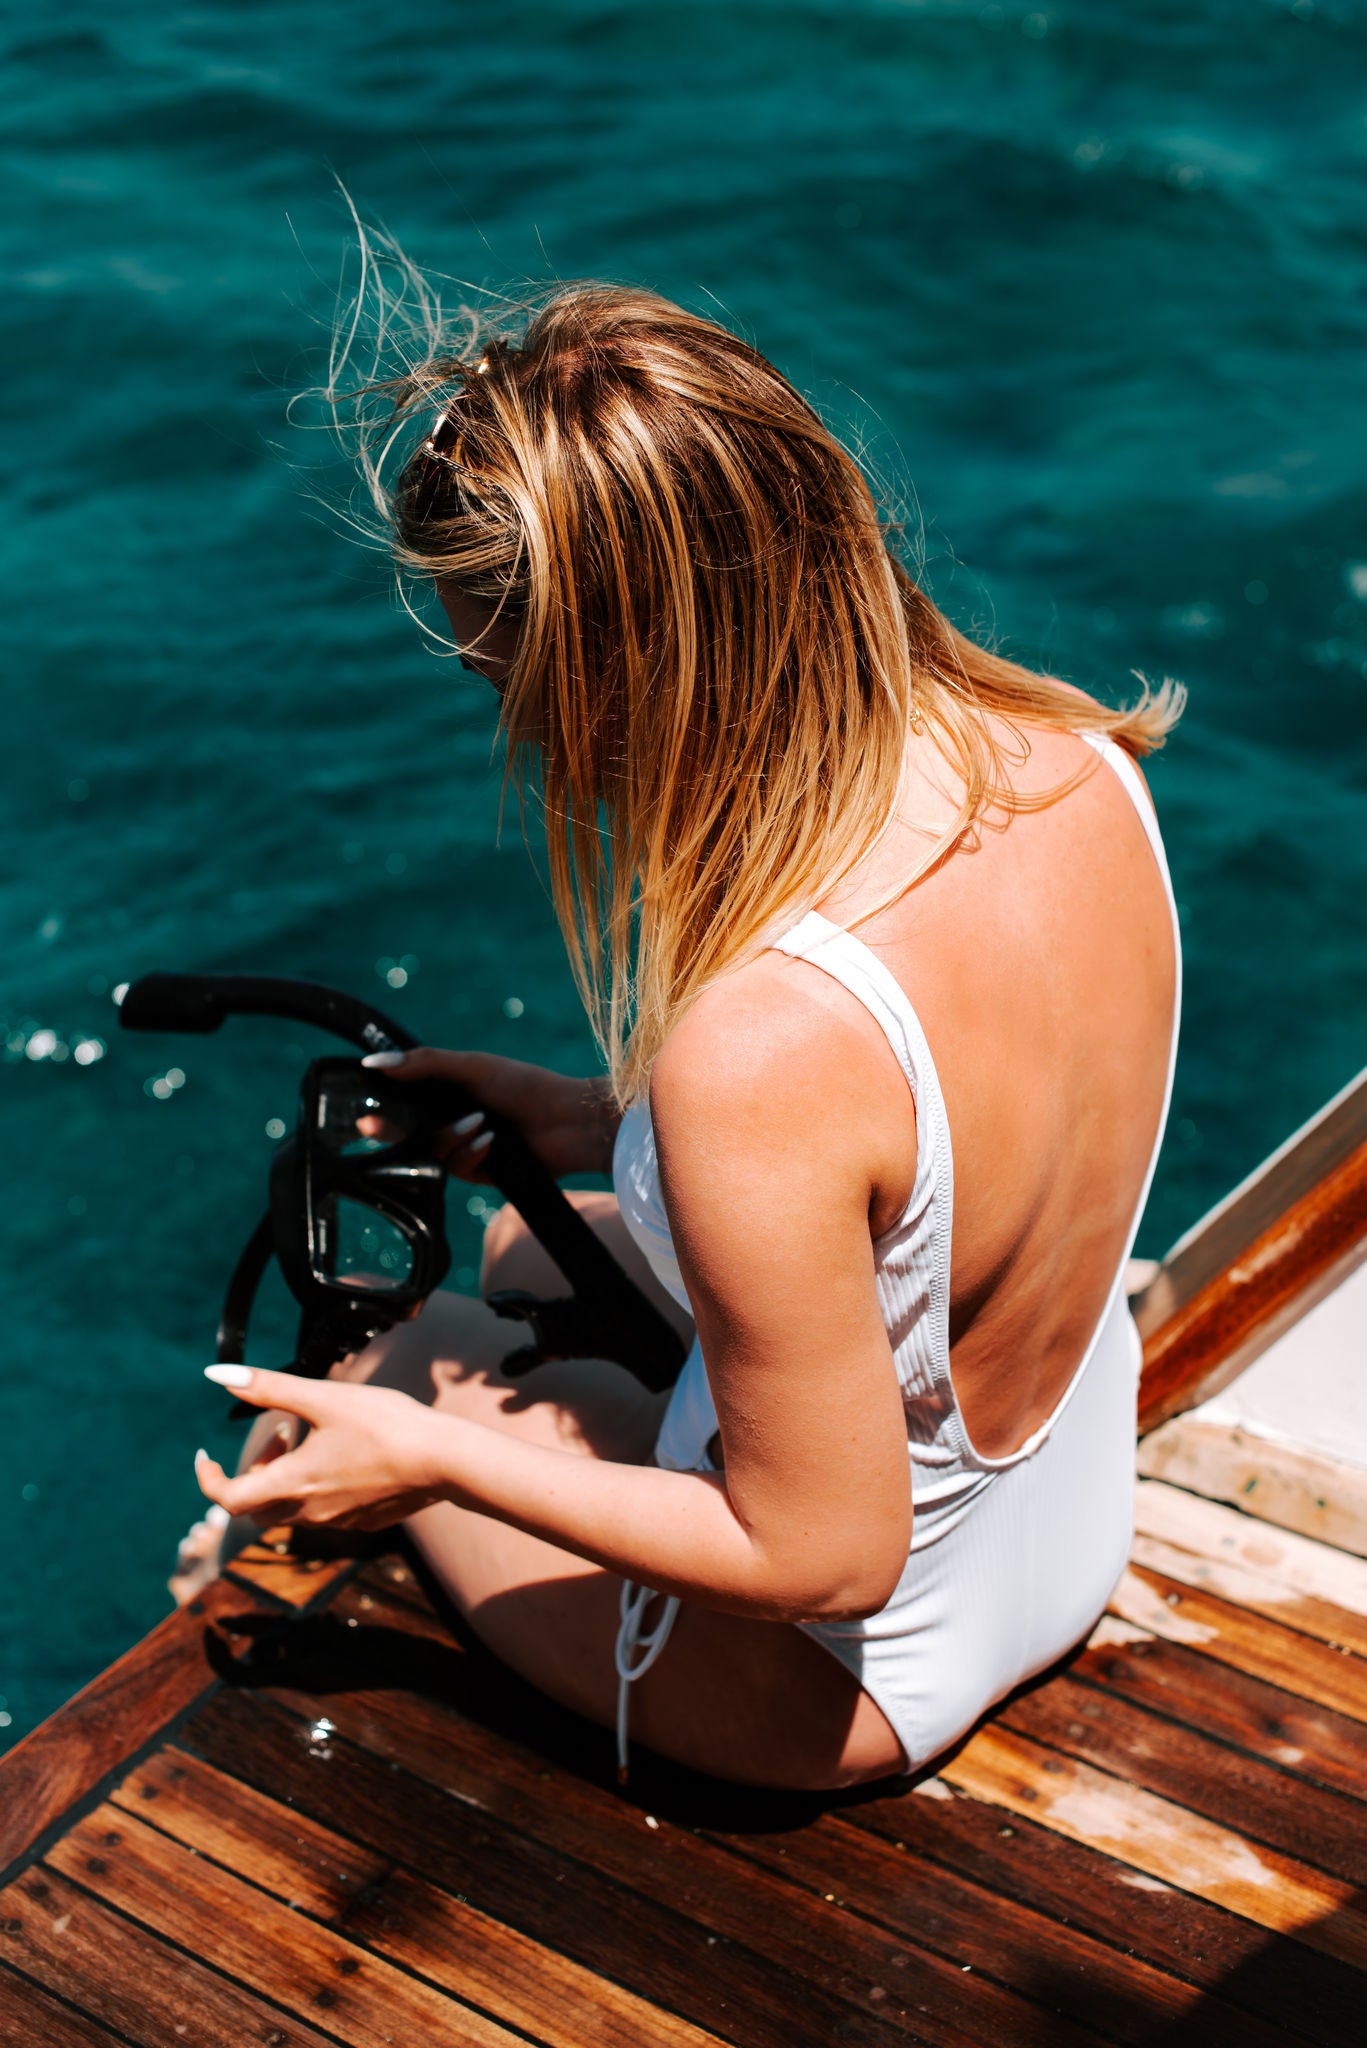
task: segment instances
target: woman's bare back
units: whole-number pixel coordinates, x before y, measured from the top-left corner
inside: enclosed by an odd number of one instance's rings
[[[1042,810],[991,813],[964,843],[910,891],[857,926],[858,935],[886,964],[918,1010],[940,1077],[952,1135],[954,1166],[950,1341],[956,1390],[973,1443],[984,1456],[1008,1455],[1045,1421],[1066,1389],[1103,1312],[1140,1198],[1163,1102],[1173,1018],[1175,963],[1171,919],[1162,879],[1132,800],[1116,775],[1087,743],[1067,733],[1032,731],[1029,760],[1011,772],[1018,795],[1043,794],[1080,776],[1079,785]],[[921,858],[926,838],[900,823],[821,909],[846,924]],[[947,784],[943,767],[913,741],[901,816],[945,815]],[[905,1083],[889,1059],[885,1064],[889,1115],[902,1114]],[[896,1214],[897,1189],[887,1190],[888,1221]]]

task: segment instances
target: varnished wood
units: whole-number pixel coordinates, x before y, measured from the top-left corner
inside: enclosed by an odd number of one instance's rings
[[[27,1881],[67,1887],[85,1915],[113,1910],[124,1941],[163,1956],[196,1942],[216,1984],[237,1988],[288,2027],[366,2045],[392,2026],[391,1977],[427,1999],[421,2039],[470,2038],[470,2025],[555,2045],[738,2042],[750,2048],[1015,2042],[1060,2048],[1194,2030],[1215,2048],[1268,2048],[1305,2039],[1344,2048],[1360,2034],[1363,1941],[1357,1784],[1367,1733],[1359,1660],[1247,1606],[1274,1590],[1289,1606],[1333,1591],[1351,1616],[1360,1602],[1353,1562],[1258,1534],[1259,1525],[1155,1487],[1144,1513],[1192,1577],[1204,1542],[1226,1572],[1222,1596],[1145,1568],[1130,1574],[1110,1639],[1000,1714],[927,1791],[807,1816],[781,1832],[690,1814],[691,1793],[663,1790],[654,1825],[611,1787],[609,1744],[593,1730],[548,1760],[514,1738],[480,1660],[454,1644],[408,1569],[371,1562],[312,1619],[278,1619],[272,1641],[230,1672],[258,1688],[210,1691],[170,1744],[142,1756],[100,1809],[68,1828]],[[92,1967],[50,1932],[36,1973],[99,2026],[118,2022]],[[1136,1588],[1182,1645],[1130,1621]],[[163,2011],[128,2040],[170,2041]],[[1301,1698],[1268,1684],[1269,1671],[1309,1691]]]
[[[1131,1547],[1132,1564],[1163,1575],[1174,1583],[1207,1592],[1250,1613],[1263,1615],[1333,1648],[1351,1650],[1360,1656],[1367,1651],[1367,1624],[1363,1617],[1327,1601],[1300,1594],[1272,1576],[1221,1557],[1200,1556],[1183,1547],[1137,1533]],[[1367,1670],[1362,1671],[1363,1689],[1367,1692]]]
[[[1243,1181],[1180,1239],[1133,1302],[1142,1333],[1148,1335],[1242,1258],[1248,1248],[1279,1223],[1367,1141],[1367,1073],[1367,1068],[1286,1140]]]
[[[52,1847],[50,1866],[151,1931],[181,1944],[229,1977],[248,1980],[299,2021],[316,2022],[351,2048],[395,2048],[395,2043],[422,2042],[424,2048],[517,2048],[516,2037],[488,2018],[414,1978],[179,1845],[123,1809],[107,1804],[84,1817]]]
[[[121,2048],[117,2037],[85,2016],[60,2003],[34,1983],[6,1967],[0,1966],[0,2048]]]
[[[288,1526],[265,1530],[258,1541],[246,1546],[233,1557],[227,1576],[250,1589],[299,1610],[319,1599],[338,1581],[350,1575],[356,1567],[353,1558],[344,1552],[334,1555],[310,1554],[307,1544],[301,1546]]]
[[[712,2048],[716,2038],[605,1979],[395,1865],[183,1751],[168,1751],[149,1761],[126,1784],[117,1801],[201,1856],[207,1856],[291,1905],[343,1928],[348,1936],[553,2048],[574,2048],[591,2041],[603,2048],[633,2048],[644,2039],[666,2048]]]
[[[956,1793],[942,1779],[930,1778],[909,1795],[893,1796],[851,1807],[839,1824],[876,1833],[893,1846],[917,1852],[930,1868],[926,1889],[933,1891],[937,1869],[944,1867],[1139,1958],[1295,2038],[1304,2035],[1307,2012],[1314,2015],[1316,2048],[1360,2048],[1363,1979],[1356,1970],[1286,1939],[1270,1940],[1264,1929],[1194,1895],[1136,1872],[1107,1854],[1023,1817]],[[1210,2002],[1198,2007],[1202,2024]]]
[[[1238,2009],[1151,1962],[917,1853],[902,1837],[892,1841],[829,1816],[809,1828],[778,1835],[747,1834],[733,1843],[739,1852],[898,1933],[992,1977],[1053,2010],[1072,2015],[1113,2043],[1151,2043],[1162,2026],[1176,2027],[1199,2011],[1202,2039],[1213,2048],[1268,2048],[1287,2039],[1284,2027],[1264,2013]]]
[[[996,1725],[1117,1776],[1138,1779],[1146,1789],[1239,1835],[1246,1844],[1271,1848],[1304,1864],[1367,1890],[1367,1803],[1344,1793],[1291,1782],[1275,1765],[1234,1751],[1204,1731],[1184,1727],[1163,1715],[1065,1675],[1005,1706]]]
[[[0,1958],[61,1991],[64,1996],[133,2048],[256,2048],[335,2048],[335,2042],[251,1990],[196,1961],[193,1942],[188,1953],[159,1939],[45,1867],[35,1865],[0,1894]],[[42,2048],[42,2036],[25,2043],[25,2048]]]
[[[1346,1278],[1367,1255],[1367,1144],[1366,1140],[1317,1178],[1312,1186],[1244,1243],[1191,1294],[1183,1297],[1178,1278],[1179,1260],[1164,1266],[1137,1306],[1137,1318],[1145,1343],[1139,1402],[1140,1434],[1217,1394],[1289,1327]]]
[[[499,1672],[403,1557],[306,1559],[270,1531],[192,1613],[175,1616],[0,1765],[0,1844],[12,1861],[0,1898],[0,2042],[71,2048],[409,2048],[832,2048],[1130,2047],[1168,2039],[1219,2048],[1357,2048],[1367,1987],[1367,1560],[1322,1539],[1351,1527],[1308,1466],[1273,1474],[1246,1435],[1212,1448],[1194,1423],[1170,1423],[1142,1445],[1133,1555],[1105,1619],[1065,1667],[1020,1690],[915,1787],[820,1801],[713,1786],[640,1753],[628,1795],[614,1785],[610,1739]],[[1208,1387],[1211,1362],[1260,1343],[1367,1242],[1367,1078],[1182,1245],[1144,1297],[1151,1327],[1167,1287],[1167,1331],[1151,1329],[1150,1402]]]
[[[1287,1773],[1367,1801],[1367,1726],[1191,1648],[1148,1635],[1133,1641],[1089,1647],[1075,1663],[1074,1672],[1097,1683],[1110,1695],[1147,1705],[1181,1723],[1205,1731],[1233,1749],[1259,1757]]]
[[[0,1878],[58,1818],[89,1794],[105,1777],[215,1681],[206,1653],[208,1635],[219,1622],[253,1608],[249,1592],[220,1580],[191,1605],[172,1614],[68,1702],[59,1715],[41,1724],[4,1758],[0,1778]]]
[[[1140,1440],[1138,1461],[1141,1474],[1238,1507],[1242,1513],[1362,1557],[1367,1557],[1367,1470],[1348,1466],[1322,1455],[1275,1444],[1242,1429],[1179,1414]]]
[[[1218,1826],[1145,1788],[1053,1751],[995,1722],[982,1729],[941,1771],[946,1782],[972,1796],[1028,1816],[1075,1839],[1091,1842],[1136,1870],[1220,1904],[1259,1925],[1290,1936],[1361,1969],[1367,1969],[1367,1909],[1354,1887],[1274,1850],[1251,1847],[1237,1831]]]
[[[382,1901],[372,1901],[354,1926],[377,1950],[459,1995],[473,1999],[551,2048],[637,2048],[645,2041],[663,2048],[708,2048],[719,2039],[647,1998],[614,1983],[608,1975],[563,1956],[539,1940],[481,1915],[462,1901],[404,1872],[389,1881]]]
[[[811,1899],[674,1824],[648,1826],[640,1810],[543,1762],[421,1700],[352,1694],[330,1705],[340,1736],[326,1772],[310,1772],[293,1724],[257,1704],[224,1693],[198,1714],[186,1737],[226,1770],[241,1756],[258,1786],[305,1812],[325,1813],[354,1840],[391,1846],[403,1861],[511,1927],[532,1927],[556,1949],[746,2048],[823,2048],[834,2039],[893,2045],[931,2026],[931,2040],[977,2048],[985,2040],[1077,2044],[1078,2030],[962,1969]],[[385,1766],[402,1751],[405,1769],[396,1779]]]
[[[1367,1723],[1367,1661],[1335,1650],[1325,1644],[1227,1600],[1215,1597],[1148,1568],[1132,1566],[1126,1571],[1110,1602],[1112,1612],[1154,1635],[1200,1650],[1205,1657],[1228,1664],[1357,1721]]]
[[[238,1778],[229,1778],[182,1749],[171,1746],[156,1753],[131,1772],[113,1794],[113,1802],[191,1848],[254,1882],[278,1891],[297,1910],[341,1924],[358,1897],[382,1883],[392,1869],[392,1859],[369,1852],[295,1810],[268,1799]]]

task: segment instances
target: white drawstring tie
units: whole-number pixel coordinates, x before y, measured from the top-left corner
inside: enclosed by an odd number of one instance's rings
[[[619,1600],[620,1623],[615,1646],[615,1664],[618,1680],[616,1729],[618,1775],[619,1783],[626,1783],[628,1773],[628,1726],[630,1687],[653,1666],[666,1645],[681,1605],[679,1597],[659,1595],[654,1589],[624,1579]],[[644,1629],[645,1616],[652,1600],[663,1599],[663,1610],[653,1629],[648,1632]]]

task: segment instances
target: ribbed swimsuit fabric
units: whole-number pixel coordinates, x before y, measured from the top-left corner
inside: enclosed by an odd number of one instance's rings
[[[1124,1289],[1124,1274],[1154,1172],[1171,1099],[1181,992],[1180,941],[1170,876],[1157,822],[1131,758],[1114,741],[1083,734],[1118,774],[1135,805],[1161,874],[1172,918],[1177,974],[1171,1047],[1157,1138],[1107,1303],[1068,1387],[1047,1421],[1007,1458],[977,1453],[963,1421],[950,1370],[949,1319],[954,1154],[936,1066],[914,1007],[891,972],[851,933],[812,911],[772,944],[830,974],[864,1005],[883,1030],[913,1092],[917,1131],[916,1179],[903,1214],[874,1244],[877,1293],[902,1393],[913,1505],[913,1530],[907,1562],[892,1598],[875,1615],[855,1621],[801,1625],[854,1675],[890,1721],[912,1770],[956,1741],[991,1704],[1071,1648],[1095,1624],[1124,1568],[1132,1538],[1139,1341]],[[663,1204],[647,1099],[628,1109],[616,1139],[612,1176],[623,1219],[660,1281],[682,1306],[689,1307]],[[658,1465],[675,1470],[712,1470],[707,1448],[719,1426],[700,1347],[695,1341],[667,1407],[655,1452]],[[660,1655],[672,1610],[650,1646]],[[631,1642],[619,1645],[619,1671],[631,1662]],[[626,1679],[618,1725],[625,1730]]]

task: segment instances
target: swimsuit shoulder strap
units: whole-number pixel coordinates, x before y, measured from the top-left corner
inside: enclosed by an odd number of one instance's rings
[[[893,974],[854,934],[813,910],[770,943],[777,950],[811,963],[841,983],[867,1010],[881,1028],[910,1085],[916,1109],[918,1153],[917,1192],[923,1194],[930,1180],[947,1209],[952,1196],[952,1157],[947,1116],[935,1063],[914,1005]]]

